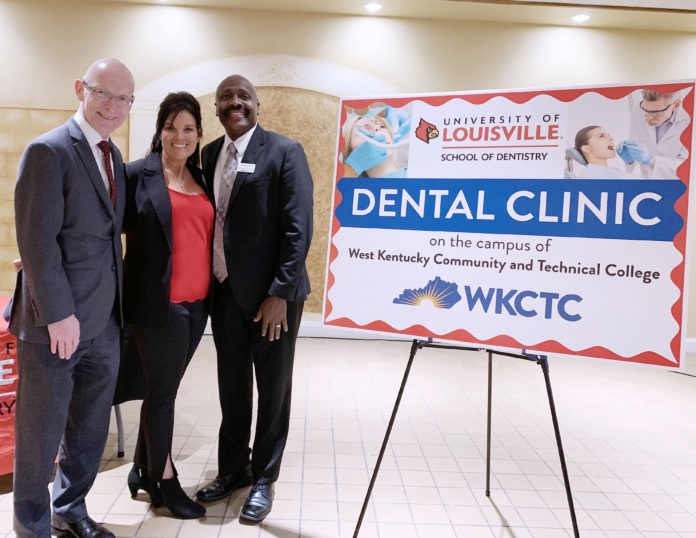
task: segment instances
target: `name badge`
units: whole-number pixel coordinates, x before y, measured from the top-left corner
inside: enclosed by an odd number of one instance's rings
[[[239,163],[237,171],[243,173],[253,173],[255,170],[255,163]]]

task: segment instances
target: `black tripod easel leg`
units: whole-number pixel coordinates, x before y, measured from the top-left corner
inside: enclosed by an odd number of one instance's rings
[[[575,538],[579,538],[579,532],[569,480],[567,468],[561,438],[560,431],[555,408],[549,373],[548,359],[544,356],[537,361],[541,367],[544,374],[549,403],[561,466],[569,507],[574,533]]]
[[[486,488],[485,493],[487,497],[490,497],[490,464],[491,442],[491,427],[492,405],[492,357],[493,353],[489,349],[488,354],[488,398],[487,421],[487,442],[486,465]]]
[[[399,406],[411,368],[417,350],[422,347],[422,343],[417,340],[413,340],[409,358],[391,416],[370,482],[362,507],[354,532],[353,538],[357,538],[371,495],[390,436]]]

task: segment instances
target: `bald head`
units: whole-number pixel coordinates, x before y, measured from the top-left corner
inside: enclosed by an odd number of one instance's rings
[[[82,79],[88,82],[98,76],[107,76],[121,79],[122,82],[130,84],[130,94],[132,94],[134,89],[134,78],[130,71],[123,63],[116,59],[112,58],[105,58],[96,61],[89,66]]]
[[[248,79],[241,75],[236,74],[226,77],[218,86],[216,92],[216,98],[219,98],[222,92],[223,88],[234,86],[238,86],[242,85],[248,87],[246,88],[256,96],[256,90],[254,86]]]
[[[216,92],[216,114],[231,140],[237,139],[256,125],[259,105],[255,86],[247,79],[240,75],[233,75],[224,79],[219,85]]]
[[[129,112],[134,89],[134,79],[129,69],[121,61],[111,58],[96,60],[86,71],[83,78],[75,81],[75,92],[80,102],[79,110],[89,125],[95,129],[105,139],[117,128],[122,124]]]

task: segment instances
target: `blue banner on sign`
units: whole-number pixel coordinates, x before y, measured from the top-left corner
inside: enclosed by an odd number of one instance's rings
[[[336,184],[343,197],[334,214],[344,227],[524,235],[666,241],[672,241],[684,224],[673,205],[685,193],[686,186],[679,180],[613,180],[485,179],[343,178]]]

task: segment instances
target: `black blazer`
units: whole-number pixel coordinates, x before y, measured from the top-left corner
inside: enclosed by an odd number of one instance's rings
[[[305,264],[313,229],[313,185],[310,171],[304,151],[300,143],[273,132],[264,130],[257,125],[241,162],[255,165],[254,172],[237,172],[231,195],[223,231],[225,254],[230,286],[238,304],[248,310],[255,310],[269,294],[292,302],[303,302],[311,290]],[[210,192],[214,192],[213,183],[216,163],[224,142],[224,136],[205,146],[202,151],[204,175]]]
[[[134,325],[150,327],[163,326],[168,322],[169,312],[170,284],[172,267],[172,211],[159,153],[151,153],[145,158],[126,164],[126,210],[123,227],[126,235],[126,252],[124,262],[124,316],[126,322]],[[211,200],[200,169],[189,166],[189,171]]]

